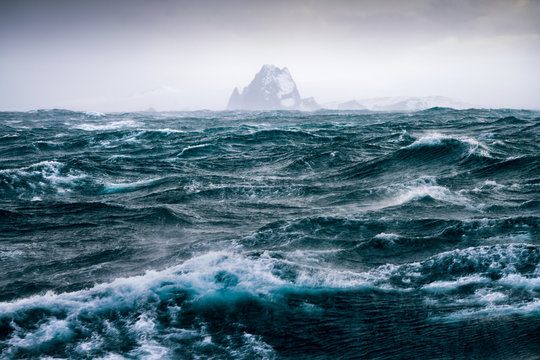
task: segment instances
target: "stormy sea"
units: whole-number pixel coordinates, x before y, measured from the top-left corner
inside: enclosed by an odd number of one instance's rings
[[[0,113],[0,355],[1,359],[396,359],[540,359],[540,111],[434,108],[413,113],[369,113],[325,110],[316,112],[151,112],[102,114],[57,110]]]

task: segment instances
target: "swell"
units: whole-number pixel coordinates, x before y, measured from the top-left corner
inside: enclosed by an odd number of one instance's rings
[[[538,247],[529,245],[496,245],[470,248],[442,253],[420,262],[396,266],[386,265],[361,273],[334,270],[315,266],[303,266],[267,256],[244,256],[228,252],[209,253],[160,272],[150,271],[143,276],[117,279],[113,283],[97,285],[89,289],[76,292],[56,294],[50,293],[9,303],[1,303],[1,350],[4,357],[29,356],[44,354],[63,356],[80,356],[81,352],[90,350],[94,357],[121,351],[135,356],[144,354],[148,343],[164,353],[183,345],[166,340],[181,334],[189,334],[185,340],[195,352],[204,351],[196,344],[207,335],[214,348],[222,350],[225,345],[238,350],[245,346],[245,336],[254,336],[262,344],[279,345],[262,324],[269,319],[264,314],[282,314],[288,317],[293,308],[299,315],[310,318],[314,312],[320,320],[332,325],[332,312],[323,311],[327,306],[318,293],[326,294],[324,298],[334,298],[334,306],[343,303],[345,313],[371,303],[364,294],[371,292],[409,293],[409,299],[424,298],[432,302],[462,299],[462,305],[451,315],[483,316],[495,304],[505,303],[505,312],[521,313],[527,297],[533,296],[535,301],[525,303],[538,309],[540,301],[535,294],[538,279],[535,273],[540,257]],[[255,321],[239,327],[236,322],[224,326],[222,312],[236,320],[240,308]],[[385,299],[388,312],[397,310],[390,297]],[[402,324],[409,328],[422,327],[422,322]],[[234,339],[233,343],[224,341],[221,332]],[[294,299],[301,294],[303,301],[294,305]],[[353,304],[351,296],[361,300],[357,306]],[[372,317],[373,322],[385,321],[386,314],[379,320]],[[414,299],[410,310],[420,305]],[[265,346],[266,351],[272,351],[272,346]],[[285,326],[286,333],[293,330]],[[343,298],[336,302],[336,296]]]
[[[302,358],[309,357],[464,358],[463,353],[477,358],[535,357],[538,352],[540,220],[538,216],[538,113],[512,110],[457,110],[437,108],[415,113],[299,112],[202,112],[98,114],[58,110],[0,114],[0,273],[0,357],[5,358],[169,358]]]
[[[264,226],[238,241],[242,246],[253,251],[267,250],[276,252],[287,258],[292,255],[291,261],[311,261],[316,260],[333,266],[340,263],[344,267],[364,268],[389,262],[397,263],[424,258],[450,249],[506,243],[538,243],[540,239],[538,235],[540,220],[537,216],[527,216],[496,219],[464,220],[446,220],[434,218],[426,218],[414,220],[394,219],[390,220],[366,219],[353,219],[334,217],[314,217],[277,221]],[[305,256],[300,258],[297,252],[303,252]]]
[[[56,229],[81,225],[81,222],[73,222],[73,220],[81,219],[81,214],[86,224],[101,224],[110,226],[126,222],[141,223],[155,223],[181,225],[190,224],[189,216],[172,209],[164,205],[160,206],[132,207],[100,202],[86,202],[56,203],[52,202],[25,208],[21,208],[17,211],[4,211],[8,216],[2,218],[0,225],[4,225],[3,230],[6,235],[16,236],[22,232],[36,232],[48,229]]]

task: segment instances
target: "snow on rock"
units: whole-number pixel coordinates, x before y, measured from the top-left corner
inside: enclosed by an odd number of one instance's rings
[[[312,97],[303,99],[301,98],[296,85],[287,67],[281,69],[274,65],[264,65],[247,87],[240,92],[236,87],[231,95],[227,106],[227,110],[292,110],[313,111],[323,108],[341,110],[370,111],[402,111],[409,112],[423,110],[434,107],[445,107],[457,109],[478,108],[479,106],[462,102],[451,98],[440,96],[418,97],[389,97],[347,101],[342,103],[336,102],[320,106]]]
[[[277,110],[284,109],[295,110],[300,108],[302,101],[295,83],[288,69],[284,68],[281,69],[273,65],[264,65],[251,82],[241,93],[235,88],[230,98],[227,109],[232,110],[242,109],[245,110]]]

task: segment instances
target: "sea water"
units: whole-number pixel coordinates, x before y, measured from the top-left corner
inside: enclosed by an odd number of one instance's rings
[[[311,112],[159,112],[103,114],[55,110],[0,113],[0,358],[295,359],[308,358],[527,359],[540,358],[540,113],[531,111],[435,108],[414,113]]]

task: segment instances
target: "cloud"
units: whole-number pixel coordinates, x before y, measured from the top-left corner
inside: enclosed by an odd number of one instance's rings
[[[229,1],[207,0],[190,1],[106,0],[83,1],[61,0],[3,0],[0,13],[0,78],[0,109],[10,104],[65,106],[84,106],[84,99],[103,99],[124,99],[132,93],[168,86],[180,89],[185,106],[221,108],[233,87],[245,85],[264,62],[290,67],[302,92],[326,100],[339,100],[331,97],[352,98],[391,95],[458,95],[468,102],[495,104],[507,99],[507,106],[533,106],[540,81],[536,68],[540,55],[540,1],[466,0],[425,0],[397,1],[319,0]],[[511,95],[503,88],[520,88]],[[468,79],[467,87],[454,79]]]

